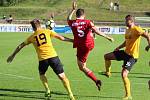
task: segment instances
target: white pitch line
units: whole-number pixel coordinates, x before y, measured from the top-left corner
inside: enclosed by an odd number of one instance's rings
[[[34,78],[24,76],[12,74],[6,73],[0,73],[2,75],[9,76],[17,78],[26,79],[30,80],[34,80]]]

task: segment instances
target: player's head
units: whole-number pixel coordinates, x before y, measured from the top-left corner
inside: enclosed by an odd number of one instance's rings
[[[40,22],[38,19],[35,19],[30,22],[30,23],[34,31],[38,30],[36,29],[39,28],[41,27]]]
[[[132,27],[130,26],[134,25],[134,17],[131,15],[127,15],[125,18],[126,26],[128,27]]]
[[[85,17],[85,14],[84,9],[78,9],[76,12],[76,17],[79,18],[81,17]]]

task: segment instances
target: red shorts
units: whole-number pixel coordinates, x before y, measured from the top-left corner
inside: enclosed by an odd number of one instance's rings
[[[89,52],[94,48],[92,47],[93,48],[85,47],[77,47],[77,56],[78,60],[79,60],[84,63],[86,62]]]

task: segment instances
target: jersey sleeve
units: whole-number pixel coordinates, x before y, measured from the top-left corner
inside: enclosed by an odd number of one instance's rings
[[[49,30],[51,38],[52,37],[54,37],[57,33],[55,31],[51,31]]]
[[[90,29],[95,26],[93,22],[92,23],[90,20],[88,25]]]
[[[140,27],[138,27],[140,26],[136,27],[136,30],[138,35],[142,35],[144,32],[144,30]]]
[[[32,43],[32,39],[33,35],[31,35],[23,42],[27,45],[30,45],[28,44]]]

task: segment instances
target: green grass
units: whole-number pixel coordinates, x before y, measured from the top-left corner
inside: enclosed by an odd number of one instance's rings
[[[150,8],[149,3],[150,5],[150,0],[119,0],[120,4],[120,11],[118,12],[113,12],[109,11],[109,0],[78,0],[78,8],[84,8],[86,11],[87,18],[92,20],[105,21],[123,21],[126,14],[131,14],[135,16],[142,16],[142,17],[146,16],[150,16]],[[42,18],[40,19],[48,18],[49,15],[50,17],[50,13],[54,12],[56,16],[55,15],[55,20],[66,20],[67,15],[71,7],[72,0],[32,0],[24,0],[24,1],[14,6],[6,7],[0,7],[0,16],[4,15],[2,14],[7,15],[11,14],[13,15],[15,19],[32,19],[36,17],[37,18]],[[99,1],[103,1],[104,2],[100,5]]]
[[[99,92],[96,87],[95,84],[82,73],[79,70],[76,63],[76,50],[72,49],[72,44],[59,41],[60,40],[53,39],[53,44],[61,60],[64,65],[65,72],[69,79],[71,84],[72,90],[77,100],[121,100],[121,98],[124,94],[123,82],[122,82],[120,73],[121,69],[122,62],[112,61],[112,78],[106,78],[97,72],[104,70],[104,64],[103,55],[106,53],[111,51],[123,41],[123,35],[112,35],[115,39],[115,43],[111,43],[103,38],[97,36],[97,38],[95,41],[95,46],[94,50],[90,53],[87,64],[90,69],[94,72],[97,77],[103,81],[102,90]],[[6,64],[6,60],[9,55],[15,48],[18,44],[26,39],[31,33],[1,33],[0,40],[0,55],[1,53],[0,60],[0,100],[44,100],[44,89],[39,79],[38,72],[38,62],[34,48],[31,45],[25,48],[19,53],[11,64]],[[133,100],[149,100],[150,96],[149,94],[147,82],[150,78],[150,69],[148,65],[150,54],[144,51],[144,48],[147,44],[146,40],[143,39],[141,44],[140,51],[140,57],[137,63],[133,68],[129,76],[131,81]],[[52,91],[52,100],[67,100],[69,99],[65,90],[63,86],[59,80],[50,68],[47,72],[47,76],[49,81],[49,85]],[[70,35],[65,36],[72,37],[71,33]]]

